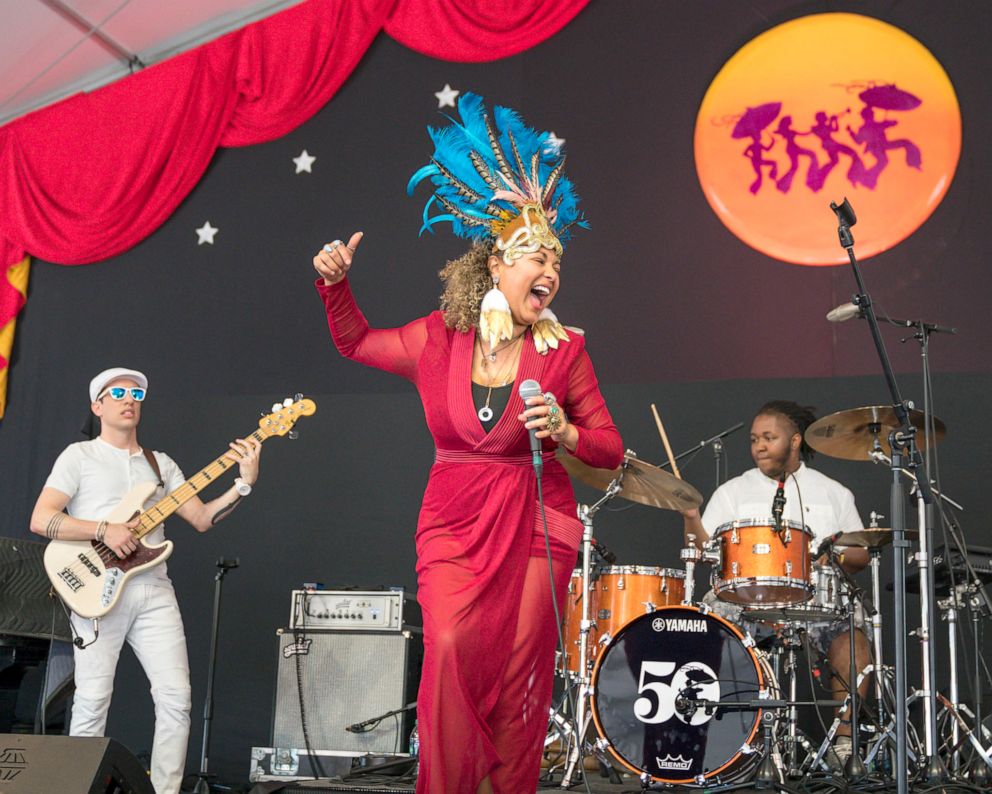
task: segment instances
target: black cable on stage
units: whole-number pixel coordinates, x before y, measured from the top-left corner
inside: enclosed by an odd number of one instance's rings
[[[297,651],[294,655],[297,688],[300,710],[300,719],[306,750],[311,763],[311,769],[319,774],[314,776],[314,780],[327,777],[322,767],[319,757],[313,752],[306,718],[303,687],[301,660],[302,654]],[[309,602],[310,594],[305,593],[302,614],[300,619],[302,630],[293,629],[293,635],[294,644],[298,645],[301,639],[306,640],[306,617],[309,613]]]

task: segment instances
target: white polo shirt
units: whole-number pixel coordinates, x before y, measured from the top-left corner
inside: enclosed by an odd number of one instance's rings
[[[824,539],[837,531],[852,532],[864,529],[851,491],[836,481],[801,463],[794,475],[788,478],[784,490],[786,502],[782,518],[808,526],[813,534],[810,548],[814,548]],[[756,467],[726,482],[714,492],[702,516],[702,524],[710,537],[722,525],[739,519],[768,519],[770,525],[772,518],[772,504],[779,482],[766,476]],[[800,521],[800,504],[803,517]]]
[[[142,482],[154,482],[158,479],[141,450],[134,453],[113,446],[100,438],[72,444],[59,455],[44,486],[56,489],[70,498],[66,508],[69,515],[84,520],[99,521],[104,519],[133,487]],[[186,479],[176,463],[164,453],[153,452],[160,467],[165,488],[158,487],[144,504],[143,509],[149,508],[183,483]],[[133,576],[132,582],[170,586],[165,562]],[[145,537],[149,545],[160,544],[165,538],[163,523]]]

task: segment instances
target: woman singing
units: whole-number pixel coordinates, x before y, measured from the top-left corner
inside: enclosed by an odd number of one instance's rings
[[[562,175],[563,158],[545,134],[526,127],[515,112],[497,106],[491,119],[478,96],[466,93],[459,102],[460,123],[429,131],[436,148],[430,163],[414,175],[409,190],[428,177],[435,188],[427,207],[441,205],[444,214],[425,219],[425,226],[450,221],[456,234],[474,241],[470,250],[440,271],[445,287],[439,310],[397,329],[371,329],[354,301],[346,275],[355,262],[362,233],[324,246],[313,259],[333,341],[345,357],[406,377],[418,390],[436,450],[416,530],[418,598],[423,610],[425,655],[418,705],[421,756],[417,792],[522,794],[535,791],[552,690],[554,650],[557,638],[550,580],[562,605],[582,532],[568,475],[553,456],[559,444],[591,467],[615,468],[623,461],[623,445],[600,392],[581,334],[560,325],[549,307],[560,287],[562,246],[572,224],[582,223],[572,185]],[[551,571],[527,430],[534,429],[544,448],[543,495],[551,561]],[[523,402],[517,388],[525,379],[537,380],[545,394]]]

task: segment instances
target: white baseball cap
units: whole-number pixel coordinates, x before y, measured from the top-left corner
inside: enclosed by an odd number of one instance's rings
[[[89,386],[89,394],[91,402],[95,402],[102,389],[109,383],[120,378],[128,378],[134,380],[139,387],[146,389],[148,388],[148,381],[146,376],[142,372],[131,369],[119,367],[114,367],[102,371],[91,380]]]

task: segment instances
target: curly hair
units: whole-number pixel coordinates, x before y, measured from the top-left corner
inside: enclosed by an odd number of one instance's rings
[[[807,443],[805,439],[806,430],[817,418],[814,412],[815,408],[811,406],[801,406],[795,402],[782,400],[776,400],[765,403],[754,416],[773,415],[781,416],[793,424],[797,431],[802,437],[800,452],[802,460],[808,462],[815,456],[815,452]]]
[[[477,242],[463,255],[446,263],[443,269],[439,271],[439,276],[444,283],[444,290],[440,297],[440,308],[444,314],[446,325],[462,332],[468,332],[477,324],[483,297],[493,286],[493,280],[488,267],[488,260],[492,250],[491,242]]]

